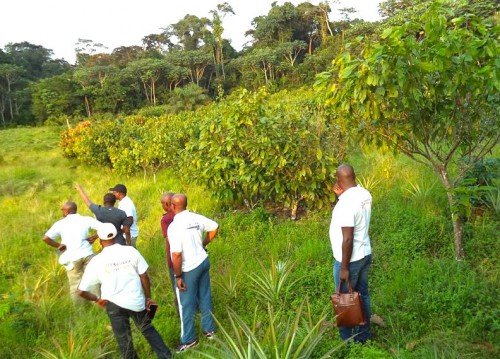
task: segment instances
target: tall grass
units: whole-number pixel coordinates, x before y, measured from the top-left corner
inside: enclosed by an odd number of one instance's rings
[[[41,241],[44,233],[60,216],[59,205],[66,200],[77,201],[79,214],[92,215],[74,189],[75,182],[82,184],[92,200],[99,204],[109,187],[117,183],[125,183],[138,209],[140,233],[138,248],[148,261],[153,295],[160,305],[154,324],[170,347],[178,345],[180,329],[165,261],[165,246],[159,223],[162,212],[160,197],[164,191],[185,192],[189,198],[188,209],[211,216],[220,223],[220,233],[209,249],[215,315],[218,321],[217,341],[208,344],[200,334],[201,344],[197,350],[184,354],[184,358],[215,358],[248,357],[285,358],[302,357],[319,358],[330,353],[332,357],[355,358],[434,358],[494,357],[499,355],[498,254],[500,250],[497,212],[488,208],[482,215],[467,223],[467,261],[456,263],[453,258],[452,238],[445,193],[430,171],[406,159],[375,151],[353,154],[351,158],[360,182],[371,190],[374,200],[371,230],[374,258],[371,275],[372,308],[389,323],[387,327],[373,327],[374,342],[367,346],[342,346],[337,330],[331,324],[334,315],[328,298],[334,289],[332,274],[333,261],[328,234],[331,209],[309,213],[298,222],[282,219],[259,208],[249,213],[237,212],[212,199],[204,189],[177,180],[175,169],[158,172],[157,181],[141,176],[118,176],[106,168],[93,168],[63,159],[57,147],[59,128],[47,128],[0,130],[0,210],[2,221],[0,228],[0,358],[116,358],[118,350],[106,314],[91,303],[75,306],[70,301],[65,273],[57,263],[55,251]],[[149,358],[153,355],[146,341],[134,328],[134,343],[140,357]]]

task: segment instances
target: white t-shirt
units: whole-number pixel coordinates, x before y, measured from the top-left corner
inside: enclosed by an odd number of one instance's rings
[[[340,197],[332,212],[332,218],[329,233],[334,259],[340,262],[342,261],[342,244],[343,240],[342,227],[354,227],[354,234],[352,254],[350,262],[359,260],[372,253],[370,239],[368,234],[371,214],[372,196],[367,190],[358,185],[357,187],[352,187],[345,191]]]
[[[133,217],[133,223],[130,228],[130,233],[132,238],[137,238],[139,234],[139,229],[137,223],[137,215],[135,206],[132,200],[127,196],[124,197],[124,198],[119,201],[118,208],[119,209],[123,210],[127,215],[127,217]]]
[[[90,229],[97,229],[102,223],[91,217],[78,214],[68,214],[66,217],[54,223],[50,229],[44,235],[55,241],[56,237],[61,237],[61,243],[66,245],[65,255],[69,261],[74,261],[94,254],[91,244],[88,242],[89,232]]]
[[[168,237],[170,245],[170,254],[175,253],[182,253],[182,271],[187,272],[194,269],[202,263],[208,256],[203,247],[203,236],[205,232],[209,232],[218,229],[218,223],[204,216],[185,210],[174,216],[174,221],[168,226]]]
[[[123,246],[119,244],[106,247],[88,263],[81,281],[79,285],[79,289],[85,291],[89,291],[96,285],[101,284],[101,298],[108,300],[121,307],[127,309],[137,312],[145,310],[145,298],[139,274],[144,274],[148,269],[148,265],[140,253],[134,248],[130,246]]]

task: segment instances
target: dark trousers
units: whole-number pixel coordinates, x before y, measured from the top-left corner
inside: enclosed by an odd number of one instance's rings
[[[117,340],[123,359],[138,359],[137,353],[135,351],[133,344],[129,318],[132,318],[137,327],[160,359],[170,359],[172,356],[169,349],[146,315],[147,311],[137,312],[120,307],[112,302],[108,302],[106,306],[106,310],[109,317],[115,338]]]

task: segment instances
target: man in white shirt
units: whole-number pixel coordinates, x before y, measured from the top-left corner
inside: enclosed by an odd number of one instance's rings
[[[197,345],[198,341],[196,336],[195,323],[196,312],[198,306],[201,313],[201,325],[204,336],[208,339],[212,339],[214,335],[215,325],[212,313],[212,305],[210,279],[209,273],[210,265],[209,259],[205,248],[218,233],[218,224],[211,219],[187,210],[187,197],[183,194],[177,194],[172,197],[171,203],[174,218],[167,231],[176,282],[181,324],[181,344],[175,351],[181,353]]]
[[[148,265],[142,256],[135,248],[128,246],[123,246],[114,242],[117,231],[114,225],[110,223],[105,223],[100,226],[97,233],[103,248],[102,252],[95,256],[88,265],[79,286],[79,295],[87,300],[95,302],[106,310],[109,317],[115,338],[118,343],[123,358],[130,359],[138,358],[133,345],[132,336],[129,318],[132,318],[138,328],[160,359],[171,359],[171,352],[151,322],[148,312],[156,303],[150,296],[150,281],[147,273]],[[88,291],[95,285],[100,285],[101,291],[101,298]]]
[[[334,190],[339,199],[332,212],[332,218],[329,231],[332,250],[334,258],[334,277],[336,290],[342,285],[341,292],[348,292],[348,280],[354,291],[360,292],[362,298],[367,324],[359,327],[339,327],[340,336],[344,341],[352,338],[356,342],[364,343],[371,338],[370,323],[371,309],[368,285],[368,274],[372,259],[372,252],[369,234],[368,235],[371,215],[372,196],[367,190],[356,184],[353,166],[342,164],[336,169],[336,182]]]
[[[136,208],[133,202],[129,196],[127,196],[127,189],[125,185],[121,184],[118,184],[113,187],[109,189],[115,196],[118,201],[119,199],[118,209],[123,210],[132,221],[130,228],[131,244],[136,249],[136,244],[139,233],[139,229],[137,223],[137,215]]]
[[[70,294],[73,302],[82,301],[77,292],[77,287],[83,275],[85,268],[94,254],[91,244],[95,239],[95,237],[89,237],[89,230],[98,228],[101,223],[94,218],[77,214],[77,204],[68,200],[61,208],[62,214],[64,218],[54,223],[51,227],[45,234],[43,238],[44,242],[62,252],[59,262],[66,267],[70,290]],[[59,237],[62,239],[60,243],[54,240]]]

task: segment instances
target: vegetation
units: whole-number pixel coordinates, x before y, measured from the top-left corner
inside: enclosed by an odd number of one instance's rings
[[[334,328],[329,296],[333,290],[331,249],[328,238],[329,208],[311,212],[299,221],[289,221],[258,207],[249,212],[224,211],[224,202],[211,199],[201,187],[178,181],[176,169],[158,171],[155,184],[150,176],[124,177],[105,168],[78,164],[61,157],[58,142],[59,128],[37,128],[0,131],[0,152],[2,168],[0,209],[4,219],[0,249],[1,338],[0,356],[5,358],[72,357],[76,358],[117,357],[117,350],[105,313],[91,304],[73,308],[69,299],[65,273],[57,263],[57,254],[40,240],[46,230],[59,217],[59,204],[68,199],[76,199],[81,214],[90,214],[73,188],[74,181],[82,183],[94,199],[99,199],[111,183],[125,182],[138,207],[141,232],[139,248],[149,262],[154,294],[160,305],[155,324],[171,348],[178,343],[179,327],[172,300],[159,221],[161,210],[159,198],[164,191],[186,192],[190,197],[190,209],[215,217],[221,224],[220,236],[210,247],[215,313],[220,329],[216,343],[202,342],[201,347],[184,357],[247,357],[251,352],[262,357],[290,357],[301,352],[305,357],[320,358],[333,350],[332,356],[346,358],[375,357],[427,358],[434,355],[450,358],[498,356],[498,254],[495,214],[487,209],[469,218],[465,245],[468,255],[462,263],[452,260],[451,229],[446,219],[446,192],[434,184],[432,172],[425,167],[409,163],[405,158],[379,153],[372,148],[364,154],[358,150],[351,159],[364,185],[370,185],[374,198],[372,237],[375,256],[372,273],[373,311],[385,319],[387,327],[374,327],[375,341],[367,347],[343,347]],[[136,332],[135,341],[142,358],[151,356],[147,343]]]
[[[48,120],[45,127],[0,130],[0,209],[3,221],[0,233],[0,358],[116,358],[118,354],[106,314],[92,303],[74,306],[69,299],[66,277],[54,251],[39,239],[59,216],[58,208],[63,201],[75,199],[82,214],[91,215],[73,188],[78,181],[97,202],[113,183],[126,183],[138,209],[140,233],[138,247],[149,263],[153,295],[161,306],[154,323],[170,347],[177,345],[180,330],[172,297],[159,221],[162,211],[158,198],[166,191],[183,192],[189,196],[189,209],[215,218],[221,225],[220,235],[210,246],[215,317],[218,324],[217,338],[182,356],[193,358],[428,358],[499,357],[498,216],[499,203],[498,116],[498,27],[491,1],[441,1],[439,10],[429,1],[412,8],[410,1],[388,0],[380,6],[385,20],[375,25],[349,20],[349,8],[341,22],[329,22],[327,4],[274,5],[268,15],[254,19],[253,45],[237,55],[223,37],[223,18],[233,12],[228,4],[219,5],[210,19],[187,16],[161,33],[144,37],[145,48],[118,48],[111,55],[94,52],[96,44],[83,39],[76,66],[49,61],[50,51],[27,43],[10,45],[0,53],[0,109],[4,126]],[[371,282],[373,312],[382,317],[387,325],[374,327],[374,341],[365,346],[347,346],[339,340],[328,296],[333,292],[332,257],[328,234],[333,196],[331,188],[333,170],[342,160],[354,164],[360,184],[370,190],[374,199],[371,233],[374,255]],[[151,357],[149,345],[135,332],[135,344],[141,357]],[[315,88],[310,85],[318,72],[323,72]]]
[[[224,19],[235,15],[229,3],[221,3],[205,17],[187,15],[174,24],[165,24],[163,32],[144,35],[141,46],[123,46],[113,49],[111,53],[105,53],[106,47],[89,39],[80,39],[76,47],[76,64],[69,64],[65,60],[53,59],[52,50],[26,42],[7,44],[0,52],[0,121],[3,127],[47,123],[65,123],[69,119],[87,119],[104,114],[123,115],[133,114],[145,107],[159,108],[162,114],[197,108],[208,101],[220,100],[240,87],[254,91],[263,86],[271,90],[291,89],[304,84],[312,84],[316,74],[325,71],[335,57],[342,53],[345,45],[360,35],[367,39],[376,37],[388,27],[402,24],[409,19],[415,19],[429,8],[430,0],[417,3],[409,1],[389,0],[381,3],[380,12],[384,20],[373,23],[356,19],[352,9],[337,9],[326,1],[315,5],[306,1],[295,6],[288,1],[281,5],[273,3],[268,13],[255,18],[246,34],[249,38],[249,45],[238,52],[231,45],[224,31]],[[491,18],[498,20],[498,5],[495,0],[445,0],[442,6],[454,10],[458,14],[473,13],[484,19]],[[339,21],[331,21],[333,15],[342,15]],[[186,103],[179,107],[179,99]]]
[[[456,191],[467,172],[484,158],[498,143],[500,136],[498,129],[498,109],[500,105],[500,75],[498,38],[500,34],[500,28],[469,14],[456,18],[451,10],[441,9],[440,3],[436,3],[415,22],[409,22],[402,26],[386,28],[380,41],[372,43],[359,41],[353,44],[337,58],[331,70],[324,75],[322,89],[331,93],[327,100],[336,116],[340,117],[347,128],[355,128],[357,136],[365,141],[388,146],[430,167],[436,174],[447,191],[454,231],[455,256],[462,260],[464,256],[463,245],[464,221]],[[363,48],[358,57],[359,46]]]

